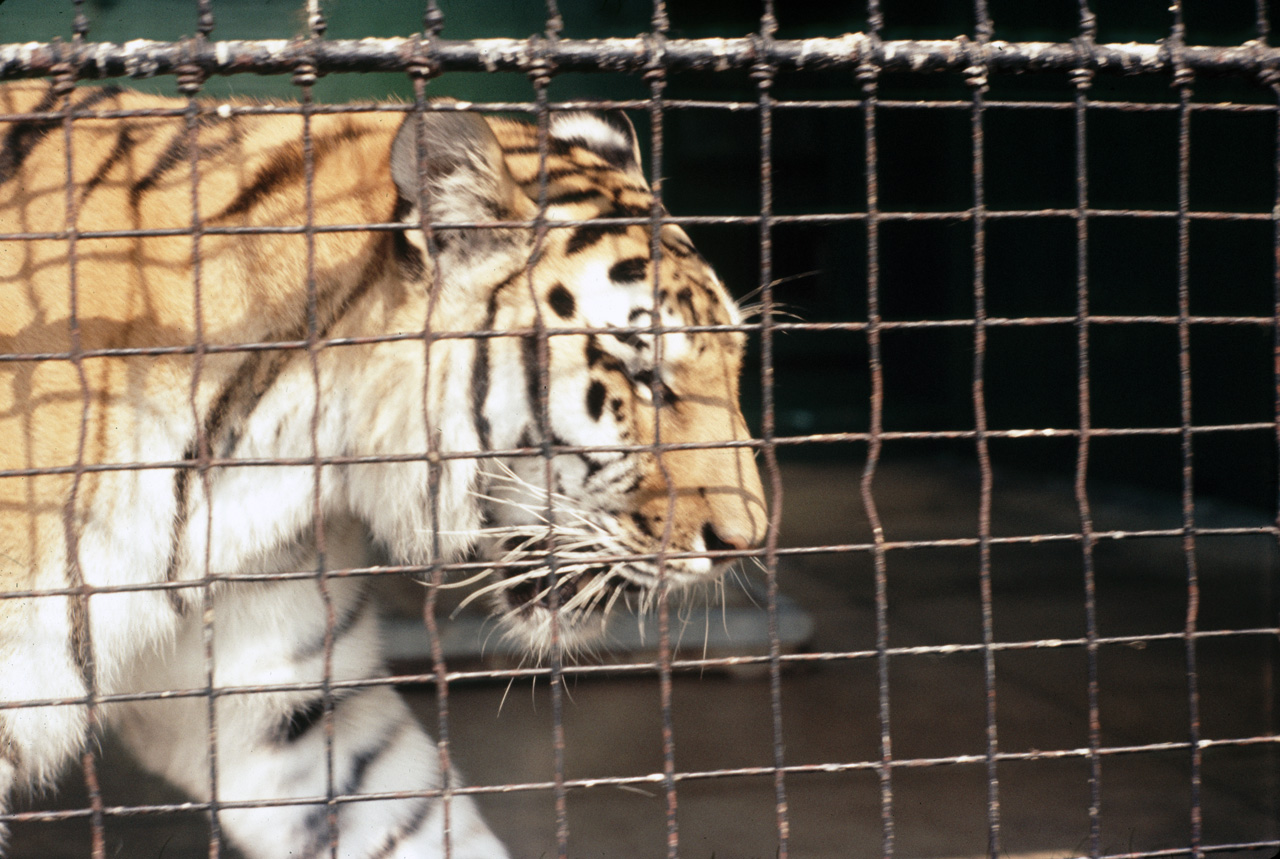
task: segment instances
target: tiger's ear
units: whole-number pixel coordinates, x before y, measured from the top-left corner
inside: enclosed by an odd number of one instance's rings
[[[638,142],[634,127],[625,113],[620,110],[600,112],[577,111],[552,113],[549,132],[552,139],[568,144],[580,146],[592,152],[612,166],[637,178],[643,183],[644,179]]]
[[[418,220],[419,205],[425,203],[424,220],[430,224],[442,224],[524,219],[530,217],[529,205],[507,168],[500,145],[483,116],[460,111],[433,111],[406,115],[393,142],[390,161],[392,176],[401,201],[400,211],[409,213],[404,219],[408,224]],[[479,228],[439,229],[433,234],[440,251],[463,245],[475,255],[511,239],[510,229]],[[425,253],[427,240],[420,230],[406,230],[407,239]]]

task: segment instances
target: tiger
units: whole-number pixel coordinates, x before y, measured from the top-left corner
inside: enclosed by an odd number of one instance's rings
[[[460,565],[502,632],[532,658],[596,646],[609,613],[719,580],[729,562],[760,545],[769,526],[756,449],[738,401],[748,325],[723,283],[656,201],[643,170],[636,132],[622,111],[550,110],[539,124],[444,101],[333,112],[273,101],[180,99],[115,88],[11,82],[0,87],[0,825],[19,793],[45,789],[103,727],[115,732],[142,766],[211,808],[221,833],[247,857],[508,857],[452,763],[388,683],[381,648],[369,550],[440,585],[444,565]]]

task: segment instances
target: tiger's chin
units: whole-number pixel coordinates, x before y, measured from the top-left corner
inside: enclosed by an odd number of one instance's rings
[[[498,622],[503,640],[518,652],[532,656],[537,662],[545,662],[557,647],[562,655],[572,656],[593,650],[605,640],[609,618],[619,604],[631,609],[652,602],[651,591],[608,569],[554,573],[506,575],[491,599],[491,605]]]
[[[545,662],[558,646],[561,655],[573,657],[607,644],[607,635],[610,619],[618,613],[641,616],[656,609],[663,589],[670,598],[682,594],[692,587],[715,582],[710,569],[694,571],[677,568],[673,561],[663,584],[651,573],[623,566],[576,570],[552,574],[544,569],[540,575],[523,574],[507,575],[491,596],[491,605],[504,641],[519,652],[530,656],[538,662]]]

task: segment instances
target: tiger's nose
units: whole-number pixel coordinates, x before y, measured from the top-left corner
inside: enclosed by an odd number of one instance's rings
[[[709,522],[703,526],[702,534],[706,549],[710,551],[728,551],[732,550],[741,551],[751,548],[753,541],[749,536],[727,529],[723,531],[713,523]]]

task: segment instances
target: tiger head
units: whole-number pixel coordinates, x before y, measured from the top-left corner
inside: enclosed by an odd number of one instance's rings
[[[739,380],[745,342],[739,309],[680,227],[665,222],[653,236],[653,198],[640,166],[634,131],[622,113],[553,112],[541,158],[535,125],[448,111],[407,118],[392,149],[392,173],[403,200],[426,204],[404,219],[435,224],[427,233],[409,231],[440,291],[456,280],[490,284],[483,296],[471,295],[487,336],[475,342],[471,386],[478,447],[491,451],[522,450],[530,453],[484,460],[479,466],[484,528],[475,552],[496,565],[486,592],[510,637],[535,651],[546,649],[554,617],[560,642],[570,648],[594,639],[618,601],[647,608],[659,594],[714,580],[733,558],[714,554],[750,549],[763,539],[766,515],[762,488],[739,403]]]

